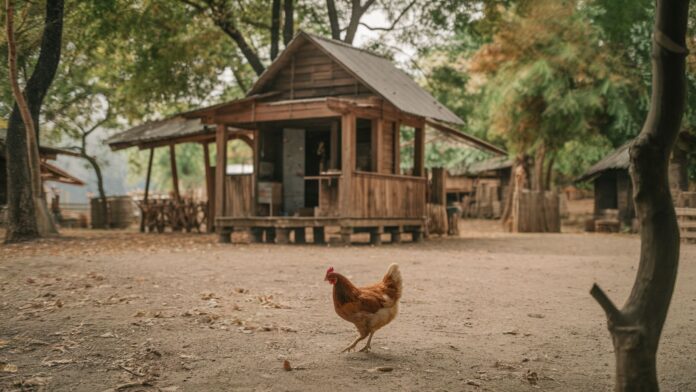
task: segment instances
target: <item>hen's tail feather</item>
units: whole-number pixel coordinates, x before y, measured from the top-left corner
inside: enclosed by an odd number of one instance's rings
[[[389,267],[383,279],[383,283],[388,287],[395,291],[395,300],[400,299],[402,292],[402,277],[399,268],[398,264],[392,263]]]

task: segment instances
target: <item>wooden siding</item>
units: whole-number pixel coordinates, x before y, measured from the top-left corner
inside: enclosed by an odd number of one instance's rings
[[[382,144],[383,151],[382,158],[381,173],[393,174],[395,173],[394,162],[394,122],[389,122],[383,121]]]
[[[351,96],[372,94],[371,90],[361,83],[341,66],[311,43],[306,43],[294,53],[284,68],[264,87],[264,91],[276,91],[281,93],[273,99],[301,99],[332,96]]]
[[[680,230],[680,236],[682,240],[696,240],[696,208],[675,208],[676,213]]]
[[[253,212],[253,188],[253,175],[243,175],[225,176],[227,200],[225,204],[225,211],[224,216],[231,217],[245,217],[254,215]]]
[[[423,218],[426,214],[426,194],[427,180],[423,178],[389,175],[374,173],[356,172],[353,177],[353,185],[351,191],[351,217],[356,218]]]

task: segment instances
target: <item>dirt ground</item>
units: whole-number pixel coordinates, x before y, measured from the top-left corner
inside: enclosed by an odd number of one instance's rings
[[[602,311],[587,292],[597,280],[619,305],[630,292],[639,254],[639,238],[634,235],[580,234],[515,235],[500,233],[495,222],[464,222],[461,238],[433,238],[422,244],[341,247],[217,244],[214,236],[65,230],[62,238],[22,245],[0,246],[0,390],[99,391],[328,391],[610,391],[613,377],[613,351]],[[391,262],[399,262],[404,279],[404,293],[398,318],[374,336],[372,353],[338,354],[355,336],[355,328],[334,314],[330,287],[322,278],[329,265],[361,285],[379,280]],[[696,391],[696,245],[683,245],[678,281],[659,353],[659,377],[664,391]],[[284,371],[283,360],[288,360],[294,371]]]

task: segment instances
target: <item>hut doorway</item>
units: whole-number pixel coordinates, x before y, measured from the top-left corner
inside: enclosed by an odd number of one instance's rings
[[[306,146],[306,133],[305,129],[283,128],[283,210],[290,216],[301,213],[301,209],[305,208],[305,190]]]

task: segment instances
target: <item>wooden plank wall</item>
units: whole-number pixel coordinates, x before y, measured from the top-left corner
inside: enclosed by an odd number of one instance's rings
[[[353,178],[353,185],[350,192],[352,204],[351,217],[360,218],[423,218],[426,214],[426,195],[427,179],[421,178],[389,175],[376,173],[356,172]]]
[[[246,175],[242,175],[226,176],[226,191],[227,199],[225,205],[225,212],[224,216],[229,217],[246,217],[254,215],[253,212],[253,175],[248,174]]]
[[[270,91],[280,91],[281,95],[273,99],[301,99],[331,96],[349,96],[371,94],[370,90],[362,84],[318,48],[310,43],[305,43],[294,55],[289,62],[275,77],[265,90]]]
[[[559,195],[553,192],[544,192],[524,190],[520,194],[519,202],[516,207],[516,211],[513,212],[515,217],[513,225],[513,232],[560,232],[560,207]]]

